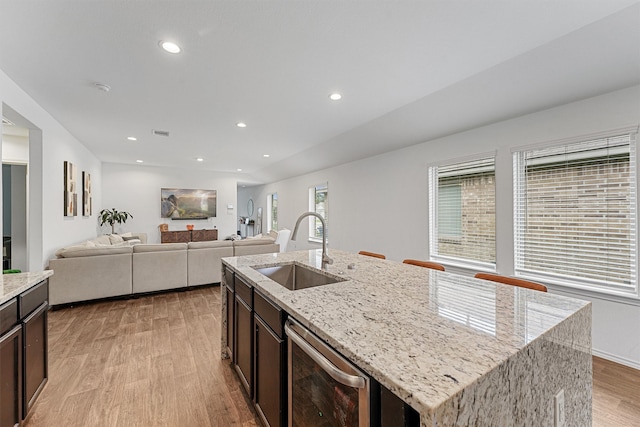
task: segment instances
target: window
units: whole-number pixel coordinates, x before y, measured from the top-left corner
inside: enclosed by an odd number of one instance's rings
[[[322,184],[309,188],[309,210],[318,214],[323,217],[328,228],[328,184]],[[310,217],[309,222],[309,239],[321,241],[323,237],[323,226],[321,221],[315,217]],[[328,235],[328,229],[327,232],[327,237]]]
[[[514,153],[515,251],[515,264],[516,274],[568,285],[626,292],[636,291],[636,192],[635,143],[633,135],[627,134],[552,147]]]
[[[494,268],[496,259],[495,240],[495,158],[491,157],[476,160],[432,167],[429,170],[430,187],[429,191],[430,213],[430,253],[432,258],[446,262],[447,260],[476,264],[481,267]]]
[[[278,197],[277,193],[272,193],[267,196],[267,223],[270,230],[278,231]]]

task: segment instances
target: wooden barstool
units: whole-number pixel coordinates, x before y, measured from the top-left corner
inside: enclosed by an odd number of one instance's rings
[[[404,259],[403,263],[432,269],[441,271],[445,271],[445,267],[442,265],[434,262],[417,260],[411,259]]]
[[[495,274],[485,273],[476,273],[475,278],[497,282],[514,286],[526,288],[536,290],[543,292],[547,292],[547,287],[539,283],[534,282],[526,280],[505,276]]]
[[[365,251],[360,251],[359,254],[362,255],[378,258],[382,259],[386,259],[385,255],[371,252]]]

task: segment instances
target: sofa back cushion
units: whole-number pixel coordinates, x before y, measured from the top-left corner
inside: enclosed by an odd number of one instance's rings
[[[162,244],[139,244],[132,247],[134,253],[160,252],[165,251],[172,251],[187,250],[187,243],[164,243]]]
[[[132,254],[132,247],[128,246],[99,246],[82,244],[82,245],[69,246],[61,249],[56,252],[56,256],[60,258],[84,257],[101,255],[124,254]]]
[[[244,246],[265,245],[274,244],[274,240],[270,238],[264,237],[260,237],[262,238],[249,238],[241,240],[234,241],[233,243],[234,247],[240,246]]]
[[[228,241],[222,240],[224,241],[212,241],[190,242],[188,244],[188,249],[200,249],[213,248],[230,247],[234,246],[232,241]]]

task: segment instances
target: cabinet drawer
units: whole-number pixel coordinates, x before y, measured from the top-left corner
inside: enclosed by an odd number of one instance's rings
[[[0,307],[0,335],[4,334],[12,328],[17,324],[19,319],[18,314],[18,305],[17,300],[18,299],[14,298]]]
[[[233,290],[235,288],[234,281],[234,272],[229,268],[225,266],[224,271],[225,280],[226,284],[227,287]]]
[[[235,291],[237,296],[241,299],[247,304],[249,308],[253,309],[253,288],[243,280],[237,275],[235,277]]]
[[[255,290],[254,295],[254,312],[276,333],[279,338],[284,338],[283,327],[285,319],[284,320],[285,315],[284,311],[273,303],[259,292]]]
[[[48,301],[48,280],[44,280],[44,281],[23,293],[18,296],[19,308],[19,316],[21,319],[27,316],[42,304],[43,302]]]

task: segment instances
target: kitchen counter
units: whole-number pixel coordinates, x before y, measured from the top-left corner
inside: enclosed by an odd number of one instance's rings
[[[304,251],[224,258],[223,262],[309,329],[420,413],[422,426],[477,425],[554,425],[554,395],[564,389],[567,425],[591,425],[591,306],[588,302],[404,264],[335,250],[329,252],[335,264],[327,266],[326,273],[348,279],[342,282],[302,290],[290,291],[251,268],[294,262],[317,268],[321,266],[321,250]],[[226,321],[222,321],[222,338],[226,340]]]
[[[54,274],[52,270],[47,270],[39,272],[30,272],[11,274],[6,274],[0,275],[0,305],[8,301]]]

